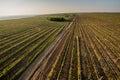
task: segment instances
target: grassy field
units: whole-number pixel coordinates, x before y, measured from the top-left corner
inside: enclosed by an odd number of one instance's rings
[[[0,80],[35,80],[120,80],[120,14],[118,13],[88,13],[84,14],[80,13],[82,14],[57,14],[41,17],[37,16],[35,17],[19,19],[9,20],[4,20],[0,21]],[[63,17],[67,20],[65,21],[51,21],[47,19],[51,17]]]

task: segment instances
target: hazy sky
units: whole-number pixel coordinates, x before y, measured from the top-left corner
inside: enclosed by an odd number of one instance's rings
[[[0,16],[9,15],[18,15],[35,14],[45,14],[56,13],[73,12],[120,12],[120,0],[0,0]]]

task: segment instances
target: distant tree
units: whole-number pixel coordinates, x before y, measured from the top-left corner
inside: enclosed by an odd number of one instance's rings
[[[59,21],[62,22],[67,20],[63,17],[49,17],[51,18],[47,18],[51,21]]]

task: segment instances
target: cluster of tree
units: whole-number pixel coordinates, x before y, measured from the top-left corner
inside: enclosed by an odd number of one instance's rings
[[[59,21],[62,22],[67,20],[63,17],[49,17],[51,18],[47,18],[51,21]]]

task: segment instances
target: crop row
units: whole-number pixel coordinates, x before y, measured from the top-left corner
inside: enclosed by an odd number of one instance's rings
[[[33,75],[31,79],[31,80],[38,79],[42,79],[40,80],[45,79],[46,79],[47,76],[46,76],[51,68],[51,67],[53,63],[54,60],[55,62],[55,63],[52,68],[51,73],[53,73],[53,71],[52,71],[55,67],[56,63],[58,60],[62,50],[59,49],[62,48],[62,49],[65,48],[61,46],[65,46],[60,44],[64,44],[67,38],[66,37],[66,36],[68,32],[67,31],[64,35],[63,37],[62,35],[62,38],[57,37],[60,38],[56,41],[58,41],[57,44],[56,44],[51,52],[49,52],[49,55],[45,58],[41,64],[43,64],[39,66],[39,67]],[[64,28],[62,32],[64,33]],[[49,78],[51,75],[50,73]],[[61,34],[60,33],[60,35],[61,35]],[[56,53],[57,53],[57,54],[56,55]],[[54,58],[53,59],[53,57],[54,57]],[[44,72],[43,73],[43,71],[44,71]]]
[[[100,30],[100,25],[99,27],[94,25],[90,25],[90,24],[88,25],[84,24],[80,23],[82,24],[79,23],[80,27],[79,28],[80,31],[78,31],[80,35],[82,40],[80,41],[84,41],[81,43],[83,44],[81,52],[81,58],[82,64],[81,62],[82,68],[82,79],[117,79],[115,80],[119,79],[119,68],[117,67],[117,63],[114,62],[112,58],[113,54],[110,55],[111,52],[110,52],[108,48],[105,48],[110,44],[106,45],[104,44],[105,42],[103,41],[101,42],[100,38],[97,37],[101,36],[103,37],[103,36],[107,35],[109,36],[107,32],[106,32],[107,34],[101,31],[106,30],[104,29]],[[99,36],[97,32],[101,33],[99,34]],[[116,50],[115,46],[114,48],[111,48],[114,49],[115,48]],[[112,38],[113,40],[114,40],[114,38]],[[112,41],[112,42],[113,43],[114,41]],[[114,50],[110,50],[112,51]]]
[[[108,26],[108,22],[103,20],[97,19],[93,17],[88,16],[84,16],[87,18],[81,18],[81,15],[75,15],[77,16],[70,28],[69,30],[68,28],[69,33],[66,38],[63,44],[64,44],[62,48],[60,48],[61,44],[58,44],[57,48],[54,49],[58,50],[53,52],[57,54],[57,57],[54,55],[53,54],[54,60],[53,58],[49,58],[49,60],[46,64],[50,63],[44,68],[46,69],[40,70],[41,74],[44,74],[44,78],[45,80],[47,76],[47,79],[64,80],[87,80],[91,79],[98,80],[98,79],[103,80],[110,80],[112,79],[119,80],[120,76],[119,61],[119,52],[120,54],[119,45],[119,37],[116,36],[120,33],[115,31],[116,27],[117,26],[113,24],[109,25]],[[115,28],[112,28],[110,27],[115,26]],[[42,80],[42,77],[41,79],[39,74],[39,78]],[[88,24],[85,23],[88,22]]]
[[[3,68],[1,65],[1,72],[0,73],[1,79],[13,79],[17,77],[22,72],[26,69],[28,65],[30,65],[31,62],[43,51],[44,51],[45,48],[53,41],[55,37],[62,29],[63,27],[64,29],[64,25],[61,25],[61,27],[54,27],[50,29],[49,27],[47,31],[47,29],[39,32],[36,34],[32,35],[19,43],[18,44],[18,45],[15,45],[15,47],[12,47],[7,53],[7,49],[6,52],[5,51],[4,55],[9,53],[11,54],[4,56],[6,57],[1,58],[1,64],[2,66],[3,64]],[[10,72],[12,71],[13,73],[11,74]],[[17,48],[16,46],[18,46]]]

